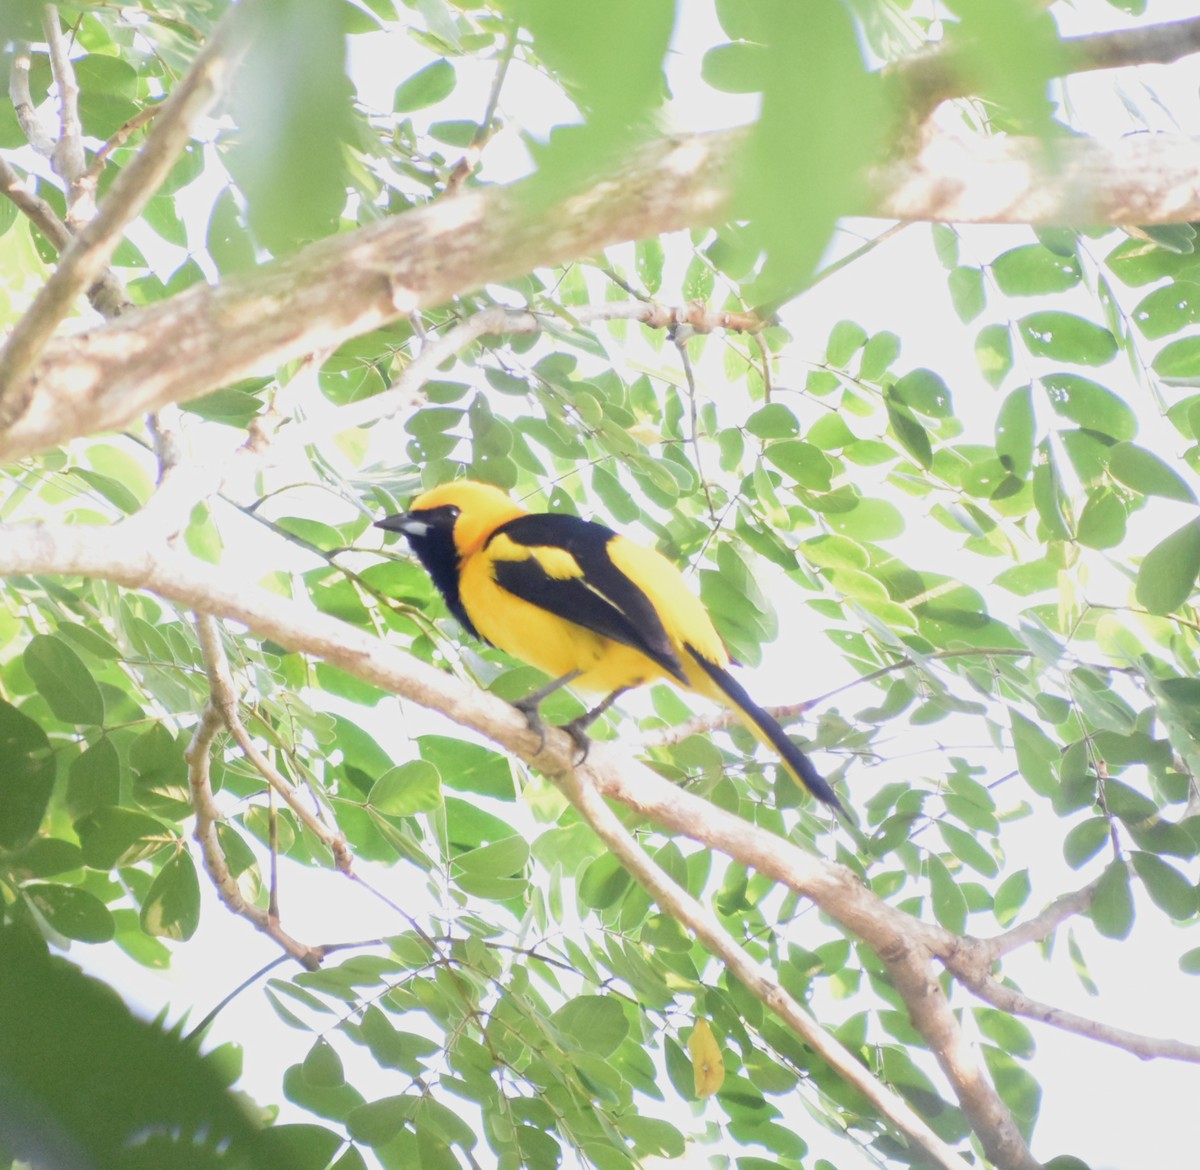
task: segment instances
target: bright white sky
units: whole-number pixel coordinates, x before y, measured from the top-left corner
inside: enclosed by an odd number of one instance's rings
[[[1033,1066],[1045,1093],[1033,1150],[1042,1159],[1067,1151],[1088,1160],[1095,1170],[1194,1170],[1197,1160],[1196,1102],[1200,1100],[1200,1067],[1148,1061],[1033,1024],[1038,1050]],[[947,377],[958,400],[986,391],[976,370],[972,345],[977,325],[963,327],[954,313],[926,227],[907,229],[785,310],[797,355],[820,355],[832,324],[849,315],[872,333],[887,328],[903,338],[902,368],[928,365]],[[1155,909],[1140,903],[1135,946],[1100,939],[1085,919],[1075,925],[1102,995],[1089,1000],[1071,970],[1062,938],[1052,964],[1028,955],[1006,963],[1006,969],[1034,996],[1136,1031],[1200,1040],[1195,982],[1178,973],[1174,958],[1183,948],[1178,934]],[[247,974],[276,956],[275,948],[210,900],[199,935],[177,953],[172,970],[158,977],[128,963],[75,948],[75,957],[113,979],[151,1012],[168,1001],[175,1016],[194,1003],[193,1022]],[[1177,128],[1155,108],[1141,82],[1122,82],[1111,73],[1083,77],[1071,82],[1071,108],[1091,133],[1121,134],[1136,129],[1116,91],[1153,114],[1156,128],[1200,133],[1200,71],[1194,58],[1182,65],[1146,69],[1143,74],[1181,123]],[[288,868],[283,892],[285,925],[310,942],[367,937],[399,929],[389,911],[337,875]],[[671,63],[677,129],[707,129],[744,122],[753,115],[753,101],[714,93],[698,83],[702,48],[723,40],[709,2],[688,1]],[[752,680],[755,696],[767,703],[796,699],[794,668],[798,650],[824,688],[849,677],[841,661],[813,637],[806,610],[778,599],[783,633]],[[214,1039],[247,1038],[247,1053],[260,1061],[268,1038],[275,1068],[247,1077],[244,1086],[260,1100],[278,1099],[277,1072],[305,1055],[312,1038],[280,1026],[257,992],[248,992],[221,1015]],[[556,90],[532,74],[515,68],[501,102],[510,130],[496,137],[485,155],[486,176],[494,182],[516,177],[527,168],[516,128],[536,131],[570,114]],[[354,65],[364,103],[388,111],[396,84],[431,59],[400,31],[369,46],[359,37]],[[1095,875],[1071,873],[1060,861],[1060,821],[1031,825],[1026,845],[1037,883],[1030,907]],[[491,66],[459,65],[460,87],[439,117],[478,116],[491,81]],[[1062,29],[1071,34],[1133,22],[1098,0],[1081,0],[1077,8],[1055,5]],[[963,261],[991,258],[1007,238],[1018,244],[1032,238],[1022,229],[977,228],[962,232]],[[373,877],[395,899],[415,910],[427,900],[423,875],[403,864]],[[908,517],[914,563],[934,564],[947,538],[941,527],[916,511]],[[808,1141],[842,1170],[859,1170],[875,1164],[832,1142],[797,1108],[795,1123]],[[938,745],[916,734],[898,750],[897,768],[930,766],[921,756]],[[1195,15],[1194,0],[1150,0],[1149,18],[1163,20]],[[872,236],[884,225],[861,223],[850,228]],[[704,1148],[687,1165],[704,1165],[711,1150]],[[264,569],[276,567],[277,549],[269,549]],[[1154,428],[1159,421],[1147,407],[1144,426]]]

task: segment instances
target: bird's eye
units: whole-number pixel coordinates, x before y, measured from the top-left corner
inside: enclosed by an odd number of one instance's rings
[[[459,507],[452,505],[448,505],[445,510],[448,517],[452,520],[456,520],[461,514],[461,510]]]

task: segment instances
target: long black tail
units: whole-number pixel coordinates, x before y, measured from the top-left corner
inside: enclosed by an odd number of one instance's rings
[[[817,798],[845,816],[846,810],[829,784],[820,774],[807,756],[792,740],[777,720],[754,702],[741,684],[725,669],[702,656],[692,646],[687,645],[687,650],[695,662],[742,717],[747,728],[762,742],[778,753],[788,771]]]

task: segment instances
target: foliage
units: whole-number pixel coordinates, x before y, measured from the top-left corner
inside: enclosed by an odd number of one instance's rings
[[[479,337],[424,385],[422,404],[372,427],[330,428],[298,455],[197,506],[178,524],[188,553],[387,640],[511,700],[532,689],[535,674],[456,630],[425,574],[368,527],[423,486],[463,473],[503,485],[537,505],[612,520],[686,564],[735,658],[754,666],[777,637],[806,639],[787,699],[813,705],[795,725],[870,837],[865,853],[739,731],[666,736],[700,709],[666,684],[606,717],[597,736],[646,739],[653,769],[735,816],[846,863],[890,906],[953,932],[987,936],[1025,920],[1068,887],[1062,870],[1025,860],[1050,851],[1096,888],[1084,918],[1062,928],[1085,986],[1090,938],[1135,938],[1145,916],[1195,924],[1200,827],[1196,583],[1200,570],[1200,265],[1192,231],[1020,231],[996,249],[988,237],[922,226],[978,365],[915,366],[898,334],[858,326],[852,307],[818,344],[799,340],[805,296],[759,333],[671,334],[622,320],[587,328],[581,309],[635,299],[746,312],[812,285],[844,209],[892,114],[859,42],[881,60],[917,43],[903,4],[822,2],[800,22],[779,5],[725,2],[715,5],[725,37],[696,69],[718,91],[763,94],[729,223],[526,276],[353,339],[310,370],[289,367],[186,404],[176,429],[197,447],[231,455],[251,420],[325,418],[388,389],[431,337],[497,303],[544,312],[542,334]],[[308,1056],[282,1073],[282,1095],[307,1118],[276,1132],[291,1167],[629,1166],[711,1148],[741,1165],[816,1166],[799,1115],[899,1166],[912,1157],[882,1119],[626,874],[552,785],[518,761],[405,714],[376,686],[249,632],[226,633],[245,725],[276,768],[327,810],[360,862],[395,867],[375,880],[405,912],[379,911],[381,945],[266,978],[261,991],[282,1023],[311,1037]],[[670,4],[593,6],[594,37],[565,35],[557,4],[270,4],[224,121],[186,151],[112,260],[139,305],[441,197],[466,151],[514,149],[517,135],[483,112],[492,75],[507,68],[500,99],[524,84],[560,103],[526,142],[545,182],[542,212],[663,120]],[[36,928],[57,947],[115,945],[154,968],[197,931],[207,878],[189,841],[189,744],[211,686],[189,611],[159,597],[83,577],[8,576],[0,615],[0,903],[7,921]],[[637,835],[654,858],[948,1143],[968,1152],[970,1128],[873,950],[747,865],[640,822]],[[175,85],[223,6],[182,0],[60,8],[75,45],[83,129],[92,150]],[[139,426],[6,466],[2,519],[105,527],[137,513],[156,493],[155,436]],[[266,907],[272,849],[299,866],[330,866],[329,849],[293,811],[270,804],[260,772],[223,736],[212,762],[227,866],[246,901]],[[1054,34],[1035,20],[987,50],[977,123],[1058,135],[1029,40]],[[1028,1136],[1042,1098],[1032,1034],[1019,1019],[962,995],[998,1093]],[[46,237],[0,201],[0,322],[13,323],[56,256]],[[369,45],[393,21],[407,29],[388,111],[350,99]],[[61,213],[62,191],[7,108],[0,110],[0,147]],[[726,1071],[722,1087],[700,1105],[688,1042],[711,1027]],[[35,103],[50,93],[48,53],[34,45],[30,80]],[[114,138],[101,189],[140,147]],[[1180,935],[1184,970],[1198,970],[1196,938]],[[982,6],[957,4],[966,37]],[[547,711],[559,720],[581,709],[566,697]]]

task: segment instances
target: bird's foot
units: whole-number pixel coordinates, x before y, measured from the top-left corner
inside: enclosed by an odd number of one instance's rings
[[[591,741],[585,730],[592,721],[588,714],[564,724],[559,728],[568,734],[579,751],[579,757],[572,762],[574,767],[578,767],[586,761],[590,747]]]
[[[546,726],[540,715],[540,697],[532,696],[526,699],[514,701],[512,705],[525,716],[529,730],[539,735],[539,746],[535,755],[539,755],[544,751],[546,744]]]

